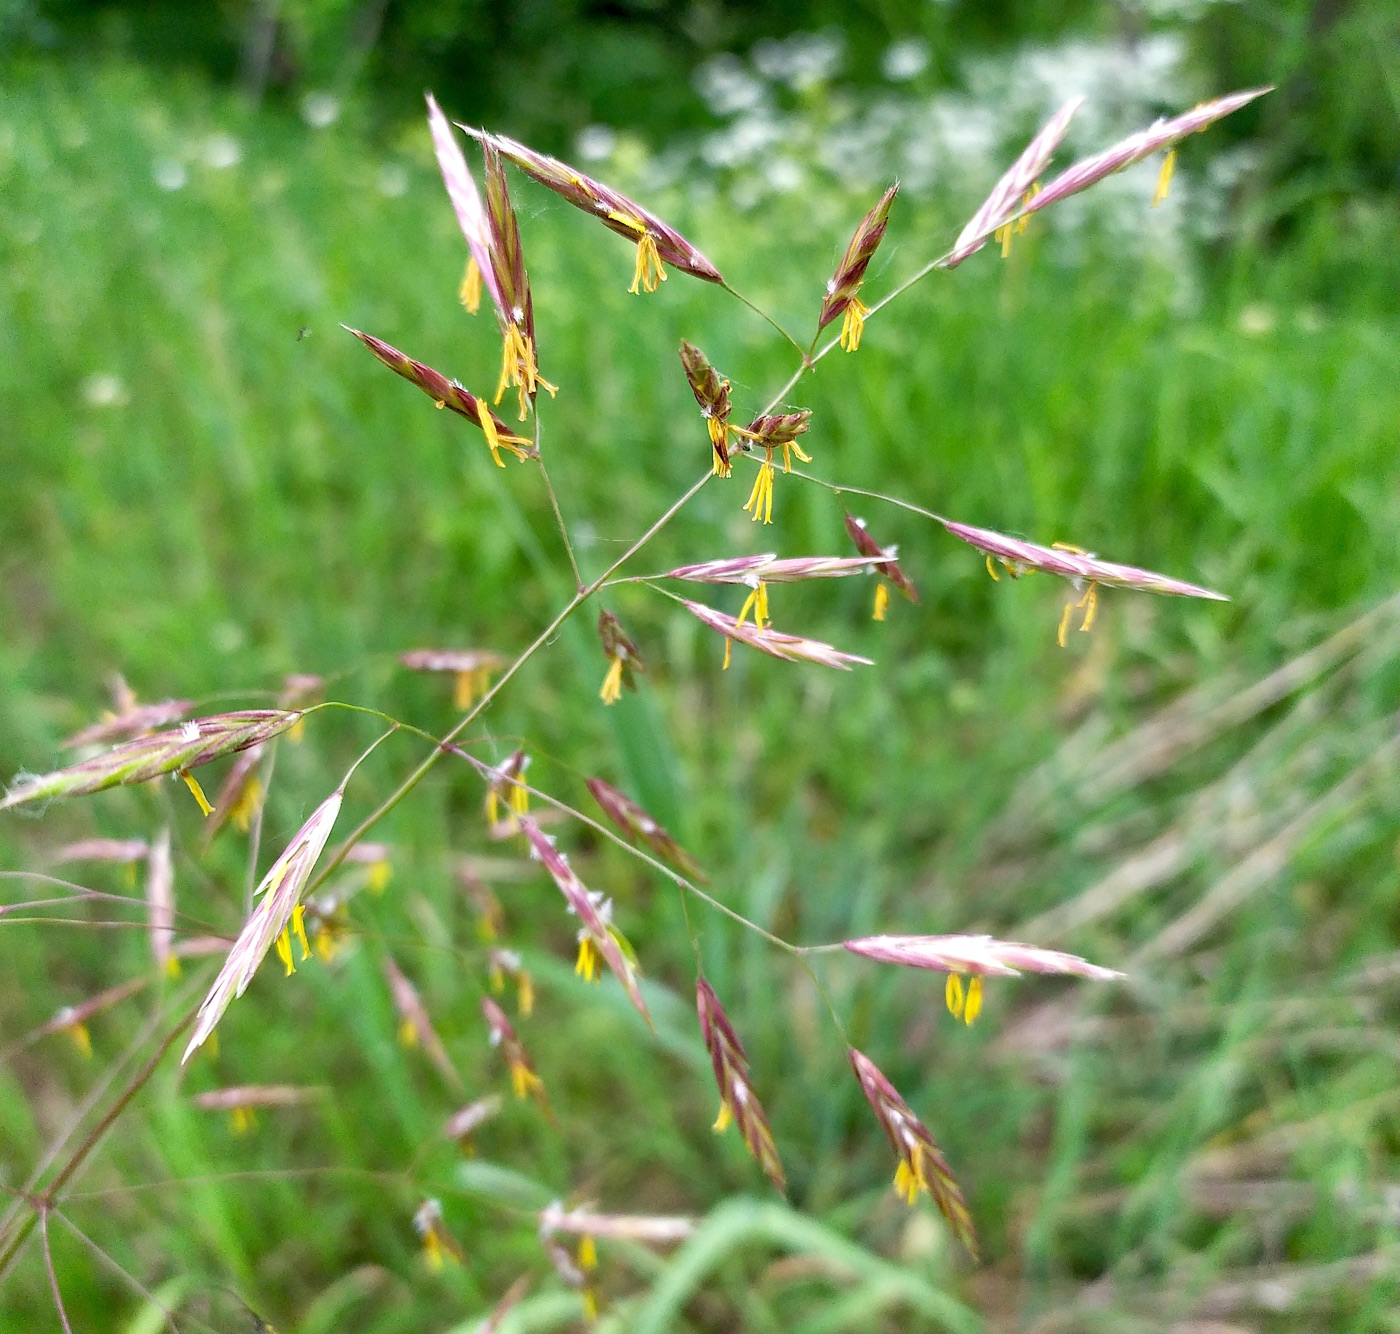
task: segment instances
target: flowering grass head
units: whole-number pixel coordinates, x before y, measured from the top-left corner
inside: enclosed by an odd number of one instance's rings
[[[489,995],[481,999],[481,1009],[487,1024],[490,1044],[500,1050],[506,1062],[514,1094],[519,1101],[531,1096],[542,1106],[547,1106],[544,1085],[509,1019],[502,1008]]]
[[[433,368],[408,356],[383,340],[348,326],[343,326],[363,343],[380,362],[418,387],[432,399],[438,408],[445,408],[465,418],[481,429],[497,466],[505,467],[499,451],[506,450],[521,460],[538,457],[531,441],[512,432],[502,419],[495,414],[483,399],[471,393],[457,381],[448,379]]]
[[[61,744],[66,749],[79,749],[136,737],[178,721],[186,715],[192,706],[192,701],[173,699],[147,705],[138,705],[133,697],[123,701],[127,705],[119,711],[109,713],[100,721],[66,738]]]
[[[139,784],[170,773],[186,774],[191,769],[265,742],[291,727],[301,717],[300,713],[277,710],[250,710],[209,716],[184,723],[177,729],[159,732],[123,743],[101,754],[49,774],[19,777],[0,802],[1,810],[58,798],[86,795],[121,785]]]
[[[715,992],[707,980],[702,975],[697,980],[696,1001],[703,1040],[710,1057],[720,1097],[720,1107],[713,1129],[720,1134],[732,1123],[736,1125],[750,1152],[778,1191],[785,1194],[785,1176],[766,1115],[752,1087],[746,1053]]]
[[[631,800],[616,788],[599,778],[588,778],[585,785],[608,818],[629,841],[640,840],[659,856],[690,877],[703,879],[694,860],[646,810]]]
[[[665,263],[710,283],[723,284],[724,280],[718,269],[694,246],[670,226],[621,193],[553,157],[535,151],[510,138],[462,127],[484,145],[500,153],[528,176],[602,222],[605,226],[637,245],[636,267],[630,291],[654,292],[666,276]]]
[[[599,612],[597,630],[604,653],[608,661],[608,668],[598,695],[606,706],[619,700],[624,689],[636,692],[636,673],[645,671],[645,665],[636,644],[627,634],[618,618],[610,611],[604,609]]]
[[[1227,595],[1154,572],[1105,560],[1079,548],[1063,544],[1044,546],[989,530],[942,519],[946,531],[984,552],[988,573],[997,580],[995,560],[1015,578],[1031,570],[1057,575],[1069,580],[1080,597],[1067,602],[1059,624],[1058,641],[1063,648],[1073,611],[1082,611],[1081,631],[1090,631],[1096,617],[1099,585],[1173,596],[1229,602]]]
[[[772,520],[772,510],[774,475],[773,457],[776,450],[782,449],[784,474],[790,472],[791,455],[795,454],[802,463],[810,462],[811,458],[795,441],[809,429],[811,412],[804,409],[789,412],[759,415],[746,429],[734,428],[736,434],[743,438],[745,452],[761,447],[765,453],[749,498],[744,507],[754,520],[769,524]]]
[[[898,182],[889,187],[857,227],[835,272],[828,282],[818,321],[819,332],[838,317],[843,317],[840,345],[848,352],[859,348],[865,318],[870,311],[858,297],[868,268],[886,232],[890,210],[898,191]]]
[[[730,429],[729,418],[732,409],[730,381],[720,376],[700,349],[682,338],[680,356],[687,379],[705,421],[712,448],[712,474],[728,478],[732,473],[728,441]]]
[[[654,1027],[637,980],[639,969],[635,954],[612,920],[611,900],[586,888],[551,838],[543,833],[533,819],[522,817],[521,825],[533,854],[550,873],[571,911],[580,921],[578,958],[576,972],[591,982],[598,976],[598,959],[605,962],[621,984],[632,1003],[649,1025]]]
[[[893,584],[910,602],[919,603],[918,591],[896,560],[897,547],[881,548],[869,534],[864,520],[845,513],[844,524],[848,535],[862,556],[879,562],[873,567],[879,577],[874,600],[873,620],[882,621],[886,618],[889,598],[888,585]]]
[[[422,672],[451,674],[454,679],[454,707],[461,712],[468,710],[476,700],[489,690],[492,675],[505,667],[506,660],[499,654],[483,649],[459,650],[419,649],[401,653],[398,660],[409,669]]]
[[[948,1010],[970,1025],[980,1012],[982,1001],[982,977],[1013,977],[1025,972],[1076,976],[1096,980],[1114,980],[1123,977],[1123,973],[1096,965],[1072,954],[980,935],[913,936],[885,935],[843,941],[845,949],[874,961],[944,972],[949,976],[944,991]],[[964,988],[964,976],[971,979]]]
[[[894,1182],[896,1190],[909,1205],[914,1205],[921,1191],[927,1193],[948,1223],[955,1236],[975,1259],[978,1254],[977,1237],[966,1201],[942,1152],[923,1123],[870,1059],[852,1047],[849,1057],[862,1091],[886,1134],[899,1160]]]
[[[255,891],[257,905],[226,957],[225,962],[197,1013],[194,1031],[182,1057],[182,1065],[206,1041],[233,1000],[243,995],[270,948],[275,944],[288,975],[295,971],[290,936],[295,933],[303,962],[312,955],[304,930],[301,896],[336,821],[343,798],[343,786],[325,798],[279,856]]]
[[[382,961],[382,967],[399,1021],[398,1036],[401,1046],[422,1050],[448,1083],[460,1091],[462,1082],[432,1022],[427,1010],[416,988],[402,971],[392,957],[386,954]]]
[[[870,659],[841,651],[826,643],[776,631],[769,626],[759,626],[741,621],[712,607],[681,599],[681,603],[691,614],[732,643],[736,641],[771,656],[787,662],[807,662],[840,670],[850,670],[853,665],[874,665]]]
[[[501,1095],[491,1094],[475,1100],[462,1107],[450,1117],[444,1128],[445,1137],[456,1142],[463,1152],[470,1155],[473,1151],[473,1137],[482,1126],[500,1114],[504,1105]]]

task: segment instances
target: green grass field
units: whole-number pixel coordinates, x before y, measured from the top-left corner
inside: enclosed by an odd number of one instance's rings
[[[559,1117],[511,1101],[464,1160],[440,1128],[465,1097],[401,1044],[379,960],[389,952],[418,987],[471,1098],[507,1086],[478,1011],[488,972],[457,862],[522,854],[486,839],[475,775],[444,764],[374,832],[394,849],[391,886],[353,900],[354,947],[283,982],[273,961],[221,1025],[218,1056],[164,1060],[68,1187],[49,1225],[54,1264],[74,1330],[157,1331],[162,1301],[190,1317],[179,1328],[247,1329],[231,1288],[283,1332],[470,1330],[521,1272],[533,1285],[502,1330],[567,1328],[583,1310],[540,1250],[534,1215],[549,1200],[704,1220],[679,1250],[601,1242],[602,1330],[1398,1330],[1400,1079],[1397,1075],[1400,620],[1393,597],[1400,491],[1396,214],[1340,206],[1282,246],[1241,241],[1186,276],[1106,249],[1069,268],[1031,232],[1005,264],[989,251],[918,286],[793,393],[813,414],[811,473],[1043,542],[1062,540],[1229,592],[1229,605],[1106,593],[1094,632],[1054,643],[1065,587],[1042,575],[992,583],[978,554],[915,513],[779,476],[773,527],[756,531],[741,510],[753,469],[709,485],[628,572],[743,552],[846,554],[843,503],[899,552],[923,599],[872,624],[868,580],[775,588],[775,622],[878,661],[846,675],[736,652],[640,584],[604,593],[648,659],[642,691],[605,710],[591,603],[520,674],[471,734],[483,759],[528,746],[533,784],[591,812],[583,778],[600,774],[646,805],[702,863],[720,900],[784,939],[810,944],[881,932],[983,931],[1071,950],[1130,973],[1126,984],[994,980],[975,1028],[944,1013],[941,979],[820,955],[814,966],[850,1041],[875,1059],[933,1131],[968,1194],[986,1254],[972,1266],[926,1200],[911,1213],[888,1188],[894,1163],[812,979],[791,959],[704,905],[690,906],[707,973],[741,1033],[788,1172],[791,1211],[771,1190],[735,1135],[710,1135],[717,1097],[693,1012],[694,961],[675,888],[586,829],[556,828],[586,882],[609,892],[644,966],[653,1035],[609,978],[593,989],[573,976],[574,926],[540,870],[494,885],[540,998],[520,1028]],[[329,695],[442,733],[454,722],[450,685],[397,667],[403,649],[456,646],[520,653],[573,588],[537,468],[495,469],[478,432],[375,363],[340,323],[366,329],[477,389],[491,388],[500,358],[494,324],[456,304],[464,250],[420,125],[374,140],[348,119],[321,133],[131,69],[16,69],[0,105],[0,774],[57,767],[60,739],[99,716],[116,671],[146,700],[188,696],[202,712],[267,705],[288,671],[324,674]],[[630,296],[631,247],[523,180],[514,185],[535,294],[542,370],[560,389],[542,408],[543,449],[587,579],[598,574],[707,466],[708,444],[675,352],[690,337],[733,379],[738,417],[768,401],[796,364],[769,327],[721,291],[674,274],[655,297]],[[17,1191],[75,1120],[92,1127],[214,969],[197,960],[175,981],[155,977],[140,910],[87,903],[0,914],[0,1187]],[[198,812],[178,785],[153,784],[0,818],[0,867],[41,871],[66,841],[174,832],[181,930],[232,933],[241,922],[248,840],[230,830],[201,853]],[[823,285],[867,201],[819,198],[765,217],[675,195],[653,201],[756,303],[808,338]],[[327,709],[277,755],[260,870],[381,728],[371,717]],[[869,285],[876,296],[944,248],[977,199],[899,205]],[[289,1083],[325,1090],[239,1137],[190,1095],[224,1085]],[[5,1329],[59,1329],[37,1234],[0,1286]],[[349,785],[341,833],[370,810],[426,751],[403,733],[382,744]],[[62,1034],[26,1040],[58,1010],[134,976],[150,985],[92,1021],[90,1061]],[[437,1196],[467,1263],[430,1271],[411,1218]],[[59,895],[40,881],[4,878],[0,903]],[[101,891],[141,893],[100,865],[76,876]],[[147,1289],[145,1297],[72,1232],[66,1218]],[[698,598],[736,612],[742,589],[701,589]],[[217,133],[235,137],[241,160],[218,167]]]

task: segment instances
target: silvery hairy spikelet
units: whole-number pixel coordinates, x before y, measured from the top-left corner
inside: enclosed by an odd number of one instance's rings
[[[270,948],[291,922],[304,889],[336,821],[343,797],[343,788],[338,788],[318,806],[263,878],[254,894],[259,901],[229,952],[224,964],[198,1012],[194,1032],[182,1058],[182,1065],[210,1035],[233,1000],[243,995]]]
[[[249,710],[209,716],[187,722],[179,728],[137,738],[87,760],[44,775],[19,777],[0,803],[0,810],[55,798],[86,795],[116,786],[142,783],[163,775],[190,769],[271,739],[294,725],[303,714],[278,710]]]

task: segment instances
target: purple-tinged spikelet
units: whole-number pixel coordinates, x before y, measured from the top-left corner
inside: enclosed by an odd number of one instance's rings
[[[412,358],[386,342],[349,326],[342,326],[360,340],[380,362],[421,389],[440,407],[444,407],[465,418],[482,430],[497,466],[505,467],[499,452],[504,448],[521,460],[538,456],[530,441],[511,432],[510,428],[490,409],[483,398],[472,394],[456,381],[451,381],[434,369]]]
[[[520,823],[534,855],[550,873],[570,909],[580,920],[579,951],[576,972],[591,981],[597,977],[597,960],[600,956],[620,982],[632,1003],[649,1025],[654,1027],[637,982],[638,964],[629,946],[612,921],[612,902],[606,896],[586,889],[552,839],[544,834],[534,820],[522,816]]]
[[[731,641],[737,641],[781,660],[791,662],[803,661],[841,670],[849,670],[854,665],[874,665],[872,660],[838,650],[828,644],[740,621],[712,607],[682,599],[681,604],[700,621]]]
[[[241,832],[248,832],[253,818],[260,807],[263,795],[261,782],[256,772],[264,754],[264,746],[260,744],[241,752],[231,766],[215,798],[212,809],[206,818],[201,832],[203,845],[207,848],[221,828],[231,820]]]
[[[469,248],[471,268],[463,284],[463,301],[474,314],[476,303],[470,296],[475,283],[484,285],[491,297],[503,330],[509,322],[510,312],[504,300],[493,262],[489,227],[483,203],[450,124],[430,91],[426,96],[430,126],[435,153],[448,195]]]
[[[1125,976],[1120,972],[1090,963],[1079,956],[1016,942],[998,940],[985,935],[911,936],[907,935],[882,935],[842,941],[847,950],[876,961],[951,973],[1011,977],[1024,972],[1075,976],[1097,980],[1113,980]]]
[[[515,1097],[521,1100],[532,1095],[541,1106],[547,1106],[543,1082],[538,1075],[512,1024],[500,1006],[490,996],[481,999],[481,1009],[488,1026],[490,1044],[500,1049],[506,1061]]]
[[[921,1190],[928,1194],[949,1224],[954,1234],[975,1259],[978,1254],[977,1237],[965,1199],[942,1152],[924,1125],[873,1062],[853,1048],[848,1051],[851,1063],[864,1095],[879,1121],[899,1159],[894,1188],[912,1206]]]
[[[444,1135],[457,1143],[467,1153],[471,1152],[472,1138],[478,1129],[501,1112],[503,1105],[501,1095],[489,1094],[466,1105],[453,1114],[444,1127]]]
[[[121,840],[100,838],[92,838],[66,844],[55,851],[52,856],[53,863],[78,862],[109,862],[130,865],[148,856],[149,846],[144,839]]]
[[[138,784],[166,774],[186,771],[269,740],[294,725],[303,715],[279,710],[251,710],[210,716],[185,723],[178,729],[153,734],[118,745],[105,753],[45,775],[20,777],[0,802],[0,810],[61,797],[86,795],[120,785]]]
[[[414,1228],[422,1243],[426,1262],[431,1270],[440,1271],[448,1260],[459,1265],[465,1263],[465,1252],[446,1226],[442,1205],[437,1199],[427,1199],[415,1212],[413,1220]]]
[[[192,706],[189,700],[169,700],[138,707],[132,700],[130,707],[111,715],[67,738],[61,744],[66,749],[77,749],[92,745],[106,744],[124,738],[132,738],[182,719]]]
[[[706,424],[712,447],[714,476],[727,477],[732,473],[728,443],[729,427],[728,420],[732,407],[730,382],[720,376],[701,350],[682,338],[680,356],[688,381]]]
[[[289,974],[294,968],[289,932],[294,931],[301,946],[303,961],[311,955],[302,924],[301,896],[338,816],[343,796],[343,785],[320,804],[274,863],[254,893],[259,902],[230,950],[217,978],[198,1011],[194,1032],[182,1057],[182,1065],[210,1035],[233,1000],[243,995],[268,951],[277,942],[279,954]]]
[[[151,847],[147,864],[147,883],[146,887],[149,929],[153,956],[158,968],[168,974],[178,973],[179,966],[172,951],[174,936],[174,875],[169,828],[164,828]]]
[[[828,282],[819,317],[818,330],[822,329],[838,317],[844,317],[840,345],[850,352],[856,350],[860,342],[864,319],[868,312],[858,295],[868,267],[886,231],[890,210],[898,191],[897,181],[887,189],[875,206],[859,224],[833,276]]]
[[[779,558],[772,553],[726,558],[679,567],[666,572],[662,577],[707,584],[739,584],[755,588],[758,583],[789,583],[866,574],[877,567],[876,561],[885,562],[887,553],[877,552],[875,556],[848,557],[820,556]]]
[[[873,620],[884,621],[888,600],[888,591],[883,581],[888,580],[911,602],[919,603],[919,596],[913,582],[905,575],[896,558],[897,548],[881,548],[869,534],[864,521],[847,513],[844,517],[845,528],[853,543],[864,557],[878,560],[875,570],[883,582],[877,583]]]
[[[505,659],[501,655],[488,650],[443,650],[421,649],[401,653],[398,661],[411,670],[432,673],[451,673],[455,679],[454,706],[458,711],[465,711],[490,688],[491,676],[505,665]]]
[[[945,266],[954,267],[979,249],[1020,210],[1068,130],[1071,119],[1083,102],[1083,97],[1075,97],[1066,102],[1035,136],[1017,160],[998,181],[987,198],[960,233]]]
[[[448,1083],[458,1090],[462,1089],[462,1081],[433,1025],[417,990],[391,957],[386,955],[381,963],[399,1021],[399,1039],[402,1046],[420,1048],[429,1058]]]
[[[559,160],[537,152],[512,139],[461,126],[484,146],[499,152],[537,182],[550,189],[638,246],[636,271],[631,290],[653,291],[666,278],[663,261],[696,277],[717,284],[724,284],[721,274],[705,256],[674,229],[624,195]]]
[[[766,1115],[753,1090],[745,1051],[712,987],[703,976],[697,979],[696,999],[703,1040],[710,1056],[721,1101],[720,1109],[714,1127],[717,1132],[723,1131],[732,1120],[738,1127],[747,1147],[778,1191],[785,1194],[785,1176]]]
[[[1159,121],[1099,153],[1074,163],[1044,186],[1025,206],[1026,213],[1033,213],[1087,188],[1102,179],[1164,148],[1169,148],[1188,135],[1202,131],[1221,118],[1236,111],[1272,90],[1272,87],[1260,87],[1209,100],[1178,116]]]
[[[1058,642],[1063,648],[1073,611],[1083,611],[1081,631],[1089,631],[1096,617],[1099,585],[1173,596],[1229,601],[1226,595],[1154,572],[1101,559],[1078,548],[1061,544],[1047,547],[993,531],[941,519],[948,532],[985,553],[987,570],[994,580],[998,578],[994,558],[1015,578],[1031,569],[1067,578],[1082,595],[1077,601],[1072,597],[1066,604],[1059,623]]]
[[[274,1085],[245,1085],[220,1088],[197,1094],[192,1098],[193,1104],[202,1110],[230,1113],[234,1133],[244,1134],[256,1124],[256,1113],[264,1109],[294,1107],[314,1101],[325,1095],[326,1089],[310,1086]]]
[[[630,842],[639,838],[662,858],[670,862],[689,877],[704,879],[693,859],[648,812],[611,785],[598,778],[590,778],[585,781],[589,791],[607,816]]]

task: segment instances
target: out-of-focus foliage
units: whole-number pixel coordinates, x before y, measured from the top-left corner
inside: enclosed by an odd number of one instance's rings
[[[1221,145],[1255,132],[1263,149],[1250,181],[1287,188],[1272,195],[1269,223],[1294,224],[1302,213],[1395,188],[1400,167],[1400,85],[1393,54],[1400,46],[1400,10],[1389,0],[1034,0],[1030,3],[896,0],[875,7],[824,0],[798,6],[779,0],[697,0],[687,5],[648,0],[537,0],[525,5],[481,0],[250,0],[194,5],[178,0],[4,0],[0,5],[0,49],[46,48],[78,56],[119,53],[166,65],[194,66],[263,94],[345,96],[370,90],[389,121],[416,114],[420,91],[431,86],[459,115],[518,134],[546,149],[565,149],[581,127],[596,124],[645,134],[653,147],[710,122],[692,74],[716,56],[754,53],[777,70],[793,55],[777,41],[800,31],[836,44],[838,58],[797,87],[836,82],[863,98],[966,89],[975,62],[1040,45],[1063,47],[1068,40],[1133,48],[1167,32],[1187,39],[1190,77],[1200,92],[1271,82],[1281,87],[1259,121],[1248,119],[1217,131]]]

